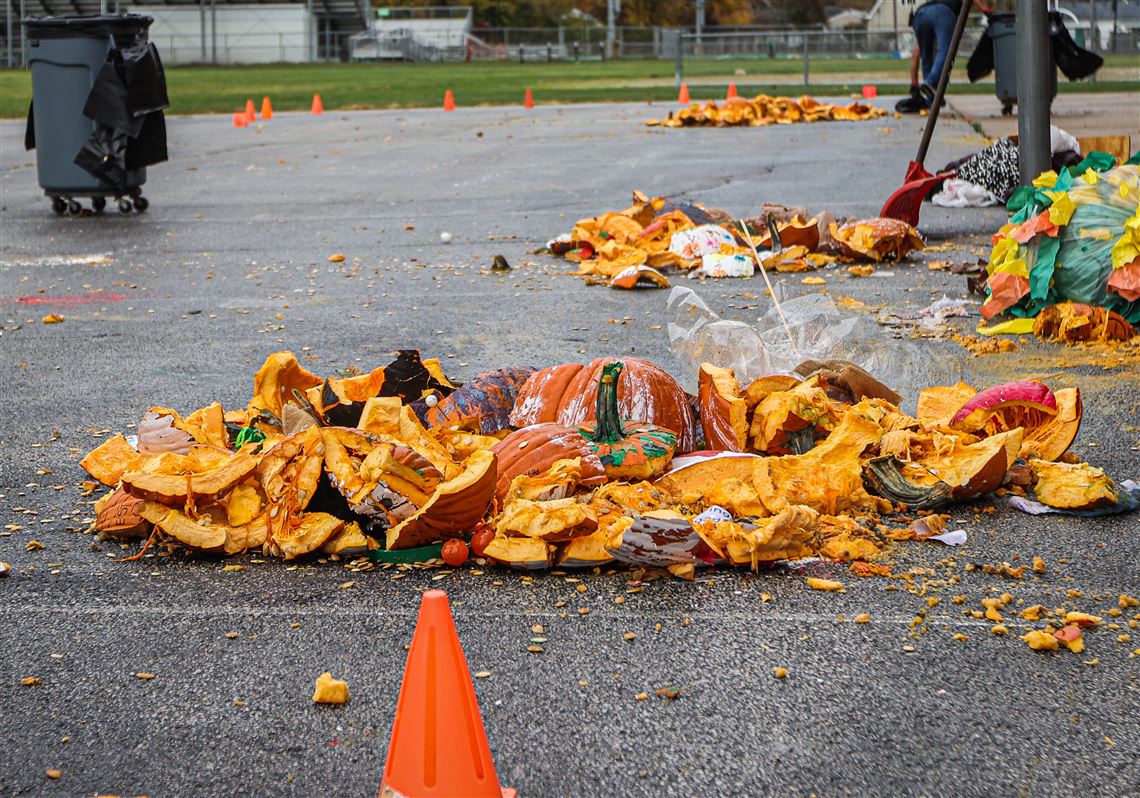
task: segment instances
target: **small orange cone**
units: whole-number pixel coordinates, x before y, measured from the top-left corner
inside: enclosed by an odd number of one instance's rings
[[[729,82],[726,94],[726,99],[733,99],[738,97],[737,90],[734,82]]]
[[[877,97],[877,85],[862,85],[862,97],[866,99],[872,99]]]
[[[314,95],[311,108],[311,115],[320,115],[324,113],[323,105],[319,93]]]
[[[405,798],[515,798],[515,790],[500,786],[476,699],[474,688],[445,594],[442,590],[430,590],[423,593],[416,627],[407,660],[390,739],[379,797],[398,796]]]
[[[443,105],[443,110],[446,112],[454,111],[456,107],[452,91],[448,89],[446,89]]]
[[[690,97],[688,88],[686,83],[682,83],[679,91],[678,102],[681,105],[690,105]]]
[[[247,127],[248,124],[245,112],[238,112],[233,114],[232,123],[235,128],[242,128]]]
[[[531,88],[527,87],[525,91],[524,103],[524,107],[529,109],[534,107],[533,94]]]
[[[262,103],[260,116],[262,120],[271,120],[273,117],[271,102],[269,96],[264,96]]]
[[[247,124],[251,124],[256,121],[256,110],[252,99],[248,99],[245,108],[245,115]]]

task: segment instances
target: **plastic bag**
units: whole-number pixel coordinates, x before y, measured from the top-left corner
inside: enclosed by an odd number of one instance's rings
[[[960,208],[967,207],[986,207],[999,204],[1000,200],[991,192],[983,186],[955,178],[949,178],[942,184],[942,189],[931,197],[931,201],[935,206]]]
[[[742,387],[762,376],[793,373],[804,360],[842,360],[859,366],[905,397],[903,407],[913,409],[919,390],[932,385],[954,384],[962,376],[958,358],[940,358],[913,342],[888,338],[877,324],[867,317],[844,315],[828,297],[815,293],[784,299],[782,283],[775,286],[783,318],[774,304],[755,324],[720,319],[690,288],[675,286],[668,297],[666,314],[670,348],[695,380],[703,361],[733,370]]]

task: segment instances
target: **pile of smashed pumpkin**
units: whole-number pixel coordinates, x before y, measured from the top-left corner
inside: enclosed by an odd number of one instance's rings
[[[887,111],[854,101],[846,106],[826,104],[806,95],[797,99],[759,94],[752,98],[731,97],[718,104],[713,101],[702,103],[695,102],[663,119],[646,119],[646,126],[682,127],[691,126],[761,126],[823,121],[860,121],[885,116]]]
[[[306,370],[289,351],[272,354],[254,376],[254,395],[243,410],[212,404],[184,416],[163,406],[147,411],[135,440],[116,434],[86,456],[81,465],[111,491],[97,502],[96,530],[112,535],[144,537],[208,553],[234,554],[256,549],[288,559],[316,553],[438,558],[442,541],[468,541],[477,556],[516,568],[591,567],[614,561],[666,568],[685,578],[705,564],[748,566],[814,555],[845,561],[876,558],[891,541],[916,537],[902,513],[928,513],[1002,489],[1034,492],[1038,500],[1059,508],[1090,509],[1117,501],[1113,480],[1066,454],[1081,421],[1080,393],[1075,389],[1052,391],[1040,382],[1012,383],[980,392],[964,384],[922,390],[914,418],[899,410],[897,395],[857,367],[828,362],[808,378],[770,375],[741,388],[731,371],[708,363],[700,369],[698,396],[688,395],[666,371],[646,360],[606,358],[539,369],[517,366],[482,373],[460,386],[447,379],[437,362],[408,349],[392,363],[367,373],[322,379]]]
[[[593,279],[604,276],[614,288],[632,288],[638,285],[668,286],[668,279],[659,269],[674,269],[695,276],[751,276],[758,263],[768,271],[798,272],[818,269],[838,261],[878,262],[899,260],[926,245],[914,227],[896,219],[880,218],[837,221],[824,214],[808,218],[805,210],[770,207],[759,217],[738,221],[724,211],[660,197],[651,198],[635,190],[630,207],[579,220],[570,232],[550,241],[544,250],[578,264],[578,274]]]

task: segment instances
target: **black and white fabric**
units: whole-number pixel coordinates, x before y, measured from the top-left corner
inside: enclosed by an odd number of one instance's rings
[[[957,178],[984,187],[1004,203],[1020,184],[1018,145],[1009,139],[1000,139],[992,145],[971,156],[957,168]]]

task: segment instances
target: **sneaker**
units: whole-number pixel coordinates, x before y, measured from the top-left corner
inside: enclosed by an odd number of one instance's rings
[[[916,87],[912,86],[908,97],[904,98],[896,103],[895,110],[900,113],[918,113],[922,110],[926,109],[927,105],[923,99],[919,89]]]

